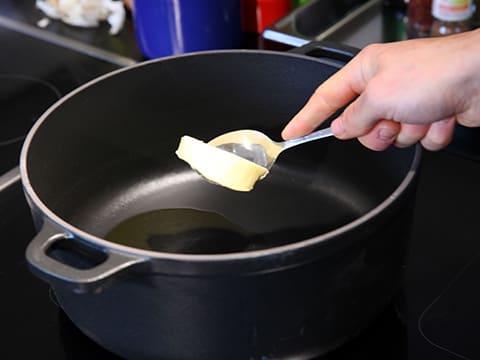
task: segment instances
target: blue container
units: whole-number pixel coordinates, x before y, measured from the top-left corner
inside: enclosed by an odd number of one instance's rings
[[[146,58],[156,58],[171,55],[204,50],[234,48],[240,47],[242,38],[241,23],[241,7],[240,0],[133,0],[133,16],[136,36],[140,49]]]

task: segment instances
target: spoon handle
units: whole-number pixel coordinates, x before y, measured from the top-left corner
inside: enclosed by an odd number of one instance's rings
[[[283,149],[287,149],[297,145],[301,144],[315,140],[331,136],[333,135],[331,128],[330,127],[328,128],[322,129],[309,134],[305,136],[288,140],[284,141],[282,144]]]

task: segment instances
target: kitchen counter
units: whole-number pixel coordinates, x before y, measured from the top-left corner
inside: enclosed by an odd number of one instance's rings
[[[121,66],[127,66],[146,59],[139,49],[135,36],[132,12],[127,9],[127,16],[123,29],[116,35],[109,35],[109,25],[105,22],[101,22],[99,26],[94,28],[83,28],[71,26],[60,21],[51,19],[49,25],[44,28],[38,27],[38,21],[46,17],[42,11],[36,8],[34,0],[2,0],[0,4],[0,26],[16,31],[83,53],[113,62]],[[244,33],[243,47],[251,49],[259,48],[273,50],[286,50],[290,47],[277,42],[271,42],[254,33]]]
[[[42,11],[36,8],[34,0],[2,0],[0,3],[0,26],[7,28],[12,29],[49,42],[57,43],[63,46],[104,58],[109,58],[122,65],[128,65],[144,59],[137,45],[134,32],[132,16],[131,12],[127,10],[127,17],[123,29],[116,35],[109,34],[109,28],[108,23],[102,21],[99,27],[91,28],[84,28],[76,27],[66,24],[59,20],[51,20],[47,27],[41,28],[37,25],[38,21],[46,17]]]
[[[480,323],[480,293],[477,285],[480,274],[480,244],[478,232],[477,206],[480,202],[480,163],[478,133],[476,129],[458,128],[454,141],[447,149],[436,153],[424,152],[415,205],[411,244],[401,306],[391,307],[368,329],[356,339],[327,355],[321,360],[349,359],[434,360],[480,359],[480,350],[477,341],[477,328]],[[5,333],[0,352],[0,359],[44,358],[49,359],[118,359],[81,333],[58,306],[48,285],[31,274],[27,266],[24,254],[27,245],[35,234],[28,206],[23,196],[16,165],[22,138],[21,132],[15,139],[0,140],[0,163],[5,165],[0,176],[0,226],[3,248],[0,254],[0,285],[2,289],[2,305],[0,312]],[[40,11],[34,9],[34,1],[4,0],[0,3],[0,38],[9,56],[0,61],[0,75],[5,79],[18,79],[46,85],[54,94],[52,101],[93,78],[107,72],[143,60],[134,40],[131,18],[117,38],[109,35],[107,26],[91,29],[79,29],[54,21],[45,29],[37,29],[36,22],[44,16]],[[3,112],[7,105],[15,104],[12,111],[22,107],[33,108],[22,93],[18,99],[4,89],[1,95],[0,117],[6,127],[1,129],[0,135],[12,130],[19,120],[17,113]],[[376,27],[375,31],[384,34],[381,41],[390,41],[402,37],[401,10],[382,13],[381,28]],[[252,37],[251,45],[265,48],[278,45],[267,44],[260,39]],[[374,38],[363,37],[361,41],[367,43]],[[26,124],[31,125],[32,119],[27,117]],[[37,110],[41,113],[45,109],[39,106]],[[41,115],[33,112],[29,117]],[[39,98],[33,95],[34,103]]]

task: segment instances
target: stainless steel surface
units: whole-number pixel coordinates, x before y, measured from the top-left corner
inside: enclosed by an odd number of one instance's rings
[[[281,19],[265,30],[262,35],[266,39],[293,46],[300,46],[314,40],[327,40],[337,42],[356,47],[362,48],[371,43],[378,42],[382,42],[384,38],[383,29],[382,0],[370,0],[362,4],[349,10],[345,9],[344,14],[338,20],[328,24],[332,16],[339,16],[338,10],[332,4],[332,15],[328,16],[323,14],[323,9],[315,9],[320,1],[314,1],[297,9],[285,17]],[[314,11],[318,11],[318,16],[312,15]]]

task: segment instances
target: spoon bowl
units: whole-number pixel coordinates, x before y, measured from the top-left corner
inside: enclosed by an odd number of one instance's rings
[[[267,169],[271,168],[281,152],[292,147],[308,142],[331,136],[333,135],[331,128],[326,128],[314,132],[302,137],[292,139],[280,142],[274,141],[260,131],[246,129],[229,132],[216,137],[208,142],[208,144],[229,152],[255,163]]]

